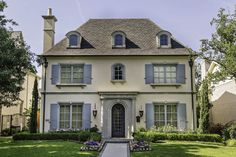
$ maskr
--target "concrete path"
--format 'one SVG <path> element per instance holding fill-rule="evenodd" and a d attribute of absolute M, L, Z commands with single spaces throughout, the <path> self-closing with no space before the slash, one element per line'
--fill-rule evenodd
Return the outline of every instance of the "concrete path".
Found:
<path fill-rule="evenodd" d="M 107 143 L 104 150 L 103 151 L 101 155 L 101 157 L 130 157 L 130 151 L 129 153 L 128 143 Z"/>

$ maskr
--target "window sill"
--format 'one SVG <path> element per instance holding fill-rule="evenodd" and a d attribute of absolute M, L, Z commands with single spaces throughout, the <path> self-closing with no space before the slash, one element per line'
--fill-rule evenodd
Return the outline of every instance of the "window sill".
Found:
<path fill-rule="evenodd" d="M 68 46 L 67 49 L 80 49 L 80 47 L 78 46 Z"/>
<path fill-rule="evenodd" d="M 119 46 L 117 46 L 113 45 L 112 48 L 115 49 L 125 49 L 127 47 L 125 45 Z"/>
<path fill-rule="evenodd" d="M 126 80 L 111 80 L 111 83 L 121 83 L 122 84 L 126 82 Z"/>
<path fill-rule="evenodd" d="M 182 85 L 179 83 L 154 83 L 149 85 L 153 86 L 151 87 L 162 86 L 173 86 L 178 87 Z"/>
<path fill-rule="evenodd" d="M 82 88 L 86 86 L 87 86 L 87 84 L 79 83 L 77 84 L 57 84 L 56 86 L 60 88 L 61 87 L 82 87 Z"/>

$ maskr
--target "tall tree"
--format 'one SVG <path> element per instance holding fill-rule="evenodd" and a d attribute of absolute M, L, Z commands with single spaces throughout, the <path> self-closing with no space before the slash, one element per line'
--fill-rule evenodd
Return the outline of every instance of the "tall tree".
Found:
<path fill-rule="evenodd" d="M 201 85 L 200 90 L 198 97 L 199 97 L 198 101 L 200 110 L 199 123 L 199 129 L 201 133 L 208 133 L 210 124 L 209 123 L 209 111 L 211 107 L 211 105 L 209 101 L 209 91 L 210 93 L 208 86 L 209 82 L 206 77 L 202 82 L 202 87 Z"/>
<path fill-rule="evenodd" d="M 6 26 L 10 26 L 15 25 L 17 24 L 12 20 L 6 18 L 3 14 L 4 9 L 8 6 L 6 4 L 4 1 L 0 1 L 0 70 L 0 108 L 2 105 L 7 106 L 13 105 L 21 103 L 19 96 L 20 91 L 23 89 L 22 86 L 23 81 L 26 74 L 28 70 L 32 71 L 33 67 L 32 65 L 33 57 L 34 55 L 30 52 L 28 47 L 26 45 L 22 39 L 17 38 L 13 38 L 11 35 L 13 30 L 9 27 Z"/>
<path fill-rule="evenodd" d="M 222 80 L 229 78 L 233 79 L 232 78 L 236 80 L 236 8 L 234 13 L 233 14 L 225 12 L 225 9 L 220 9 L 218 14 L 217 17 L 212 20 L 211 25 L 214 25 L 216 28 L 216 32 L 212 34 L 212 36 L 210 40 L 202 40 L 202 45 L 201 49 L 202 53 L 199 55 L 203 58 L 209 61 L 213 61 L 219 64 L 219 71 L 215 72 L 215 73 L 210 75 L 209 77 L 211 78 L 213 82 L 218 82 Z"/>
<path fill-rule="evenodd" d="M 30 128 L 29 128 L 31 133 L 36 133 L 37 131 L 37 119 L 38 103 L 39 96 L 38 93 L 38 84 L 37 77 L 36 77 L 34 82 L 34 86 L 32 94 L 32 109 L 30 115 Z"/>

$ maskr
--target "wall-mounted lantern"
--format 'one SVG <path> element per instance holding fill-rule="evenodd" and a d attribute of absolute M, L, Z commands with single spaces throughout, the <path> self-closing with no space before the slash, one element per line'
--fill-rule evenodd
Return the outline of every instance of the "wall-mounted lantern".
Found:
<path fill-rule="evenodd" d="M 96 104 L 95 102 L 93 113 L 94 119 L 97 115 L 97 113 Z"/>
<path fill-rule="evenodd" d="M 144 111 L 142 109 L 142 105 L 140 111 L 139 109 L 139 114 L 140 118 L 143 117 Z"/>

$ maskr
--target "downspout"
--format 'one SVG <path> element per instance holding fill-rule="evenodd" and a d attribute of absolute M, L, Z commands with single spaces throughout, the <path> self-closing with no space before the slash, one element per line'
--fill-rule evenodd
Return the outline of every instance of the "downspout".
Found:
<path fill-rule="evenodd" d="M 43 59 L 44 71 L 44 81 L 43 96 L 43 115 L 42 126 L 43 124 L 42 128 L 42 132 L 44 133 L 45 127 L 45 113 L 46 99 L 46 73 L 47 75 L 46 70 L 47 72 L 48 63 L 46 58 Z"/>
<path fill-rule="evenodd" d="M 192 58 L 192 54 L 190 54 L 189 59 L 190 74 L 191 76 L 190 75 L 191 79 L 191 99 L 192 109 L 192 113 L 193 117 L 192 118 L 193 130 L 195 130 L 195 115 L 194 102 L 194 98 L 193 83 L 193 66 L 194 62 Z"/>

